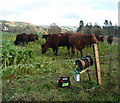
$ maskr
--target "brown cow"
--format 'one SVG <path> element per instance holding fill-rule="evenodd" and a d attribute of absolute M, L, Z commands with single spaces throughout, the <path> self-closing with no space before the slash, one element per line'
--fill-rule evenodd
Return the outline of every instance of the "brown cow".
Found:
<path fill-rule="evenodd" d="M 100 41 L 104 42 L 104 38 L 106 37 L 102 36 L 99 38 L 101 38 Z"/>
<path fill-rule="evenodd" d="M 42 35 L 42 38 L 45 38 L 47 40 L 50 36 L 51 35 L 53 34 L 48 34 L 46 35 Z"/>
<path fill-rule="evenodd" d="M 36 40 L 38 40 L 39 36 L 37 34 L 33 34 L 36 36 Z"/>
<path fill-rule="evenodd" d="M 100 42 L 104 42 L 104 36 L 100 36 L 95 34 L 96 37 L 99 42 L 102 41 Z"/>
<path fill-rule="evenodd" d="M 95 34 L 95 36 L 99 43 L 100 41 L 103 42 L 104 42 L 104 36 L 100 36 Z M 92 46 L 91 42 L 89 45 L 86 46 L 89 47 L 89 46 L 92 47 Z"/>
<path fill-rule="evenodd" d="M 28 34 L 28 42 L 29 42 L 32 41 L 30 42 L 38 40 L 38 35 L 36 34 Z"/>
<path fill-rule="evenodd" d="M 75 49 L 78 49 L 81 53 L 81 57 L 82 55 L 82 51 L 86 46 L 87 45 L 91 43 L 98 43 L 98 41 L 95 36 L 95 34 L 83 34 L 79 35 L 81 34 L 75 34 L 77 35 L 72 35 L 70 36 L 68 42 L 69 42 L 69 46 L 73 49 L 72 50 L 73 55 L 75 53 Z M 69 48 L 69 47 L 68 46 L 68 48 Z"/>
<path fill-rule="evenodd" d="M 14 42 L 15 46 L 16 45 L 23 43 L 23 44 L 28 43 L 28 35 L 25 33 L 21 33 L 23 34 L 17 34 L 16 39 Z"/>
<path fill-rule="evenodd" d="M 45 35 L 42 35 L 42 38 L 46 39 L 46 40 L 53 34 L 49 34 Z M 70 35 L 75 34 L 73 35 L 77 34 L 81 34 L 79 33 L 67 33 L 68 34 Z M 60 33 L 64 35 L 65 33 Z"/>
<path fill-rule="evenodd" d="M 46 40 L 45 44 L 42 45 L 42 54 L 43 54 L 50 48 L 52 48 L 55 55 L 57 56 L 58 54 L 58 47 L 63 46 L 67 46 L 68 49 L 68 39 L 71 34 L 67 33 L 60 33 L 58 34 L 53 34 Z"/>
<path fill-rule="evenodd" d="M 25 44 L 26 42 L 26 44 L 31 41 L 31 42 L 37 40 L 38 40 L 38 35 L 36 34 L 32 34 L 20 33 L 22 34 L 17 34 L 16 39 L 14 42 L 15 45 L 18 45 L 22 43 L 23 44 Z"/>
<path fill-rule="evenodd" d="M 107 39 L 108 44 L 110 44 L 111 45 L 113 41 L 113 36 L 108 36 Z"/>

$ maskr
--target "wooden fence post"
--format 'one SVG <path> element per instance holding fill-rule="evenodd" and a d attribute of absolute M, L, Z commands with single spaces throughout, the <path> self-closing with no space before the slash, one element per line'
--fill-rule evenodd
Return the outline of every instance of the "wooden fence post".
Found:
<path fill-rule="evenodd" d="M 96 70 L 97 82 L 100 87 L 101 85 L 102 81 L 101 83 L 101 77 L 100 64 L 99 59 L 98 48 L 97 44 L 94 44 L 93 46 L 95 59 L 95 66 Z"/>

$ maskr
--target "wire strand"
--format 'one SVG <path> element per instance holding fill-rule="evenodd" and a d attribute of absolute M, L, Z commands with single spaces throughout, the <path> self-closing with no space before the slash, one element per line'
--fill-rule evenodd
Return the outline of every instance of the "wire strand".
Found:
<path fill-rule="evenodd" d="M 63 62 L 67 62 L 71 61 L 80 60 L 80 57 L 79 59 L 77 58 L 78 59 L 73 59 L 65 60 L 53 61 L 47 62 L 43 62 L 30 64 L 20 64 L 16 65 L 6 66 L 5 68 L 15 67 L 19 67 L 20 65 L 24 66 L 33 65 L 41 64 L 52 63 Z M 93 57 L 91 58 L 95 58 L 93 59 L 97 58 L 101 57 L 99 58 L 104 57 L 117 57 L 119 55 L 104 55 L 106 56 Z M 1 68 L 3 69 L 3 67 L 0 67 Z"/>

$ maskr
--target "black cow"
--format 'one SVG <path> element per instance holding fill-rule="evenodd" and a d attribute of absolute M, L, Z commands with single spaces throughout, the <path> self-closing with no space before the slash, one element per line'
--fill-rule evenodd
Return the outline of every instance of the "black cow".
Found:
<path fill-rule="evenodd" d="M 107 39 L 108 44 L 110 44 L 111 45 L 113 41 L 113 36 L 108 36 Z"/>
<path fill-rule="evenodd" d="M 14 42 L 15 45 L 23 44 L 27 43 L 26 44 L 29 42 L 32 42 L 38 40 L 38 35 L 36 34 L 32 34 L 20 33 L 22 34 L 17 34 L 16 39 Z"/>
<path fill-rule="evenodd" d="M 28 35 L 25 33 L 21 33 L 23 34 L 17 34 L 16 39 L 14 42 L 15 45 L 18 45 L 22 43 L 25 44 L 26 43 L 27 45 L 28 41 Z"/>

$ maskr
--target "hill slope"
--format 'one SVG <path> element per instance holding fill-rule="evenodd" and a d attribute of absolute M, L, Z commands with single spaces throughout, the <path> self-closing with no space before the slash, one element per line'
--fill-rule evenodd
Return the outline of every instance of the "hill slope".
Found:
<path fill-rule="evenodd" d="M 47 34 L 48 32 L 49 25 L 35 25 L 31 23 L 25 22 L 12 21 L 0 20 L 1 22 L 0 23 L 2 30 L 6 28 L 4 27 L 6 27 L 13 32 L 36 32 L 40 33 Z M 76 26 L 61 26 L 62 32 L 75 32 L 77 28 Z"/>

